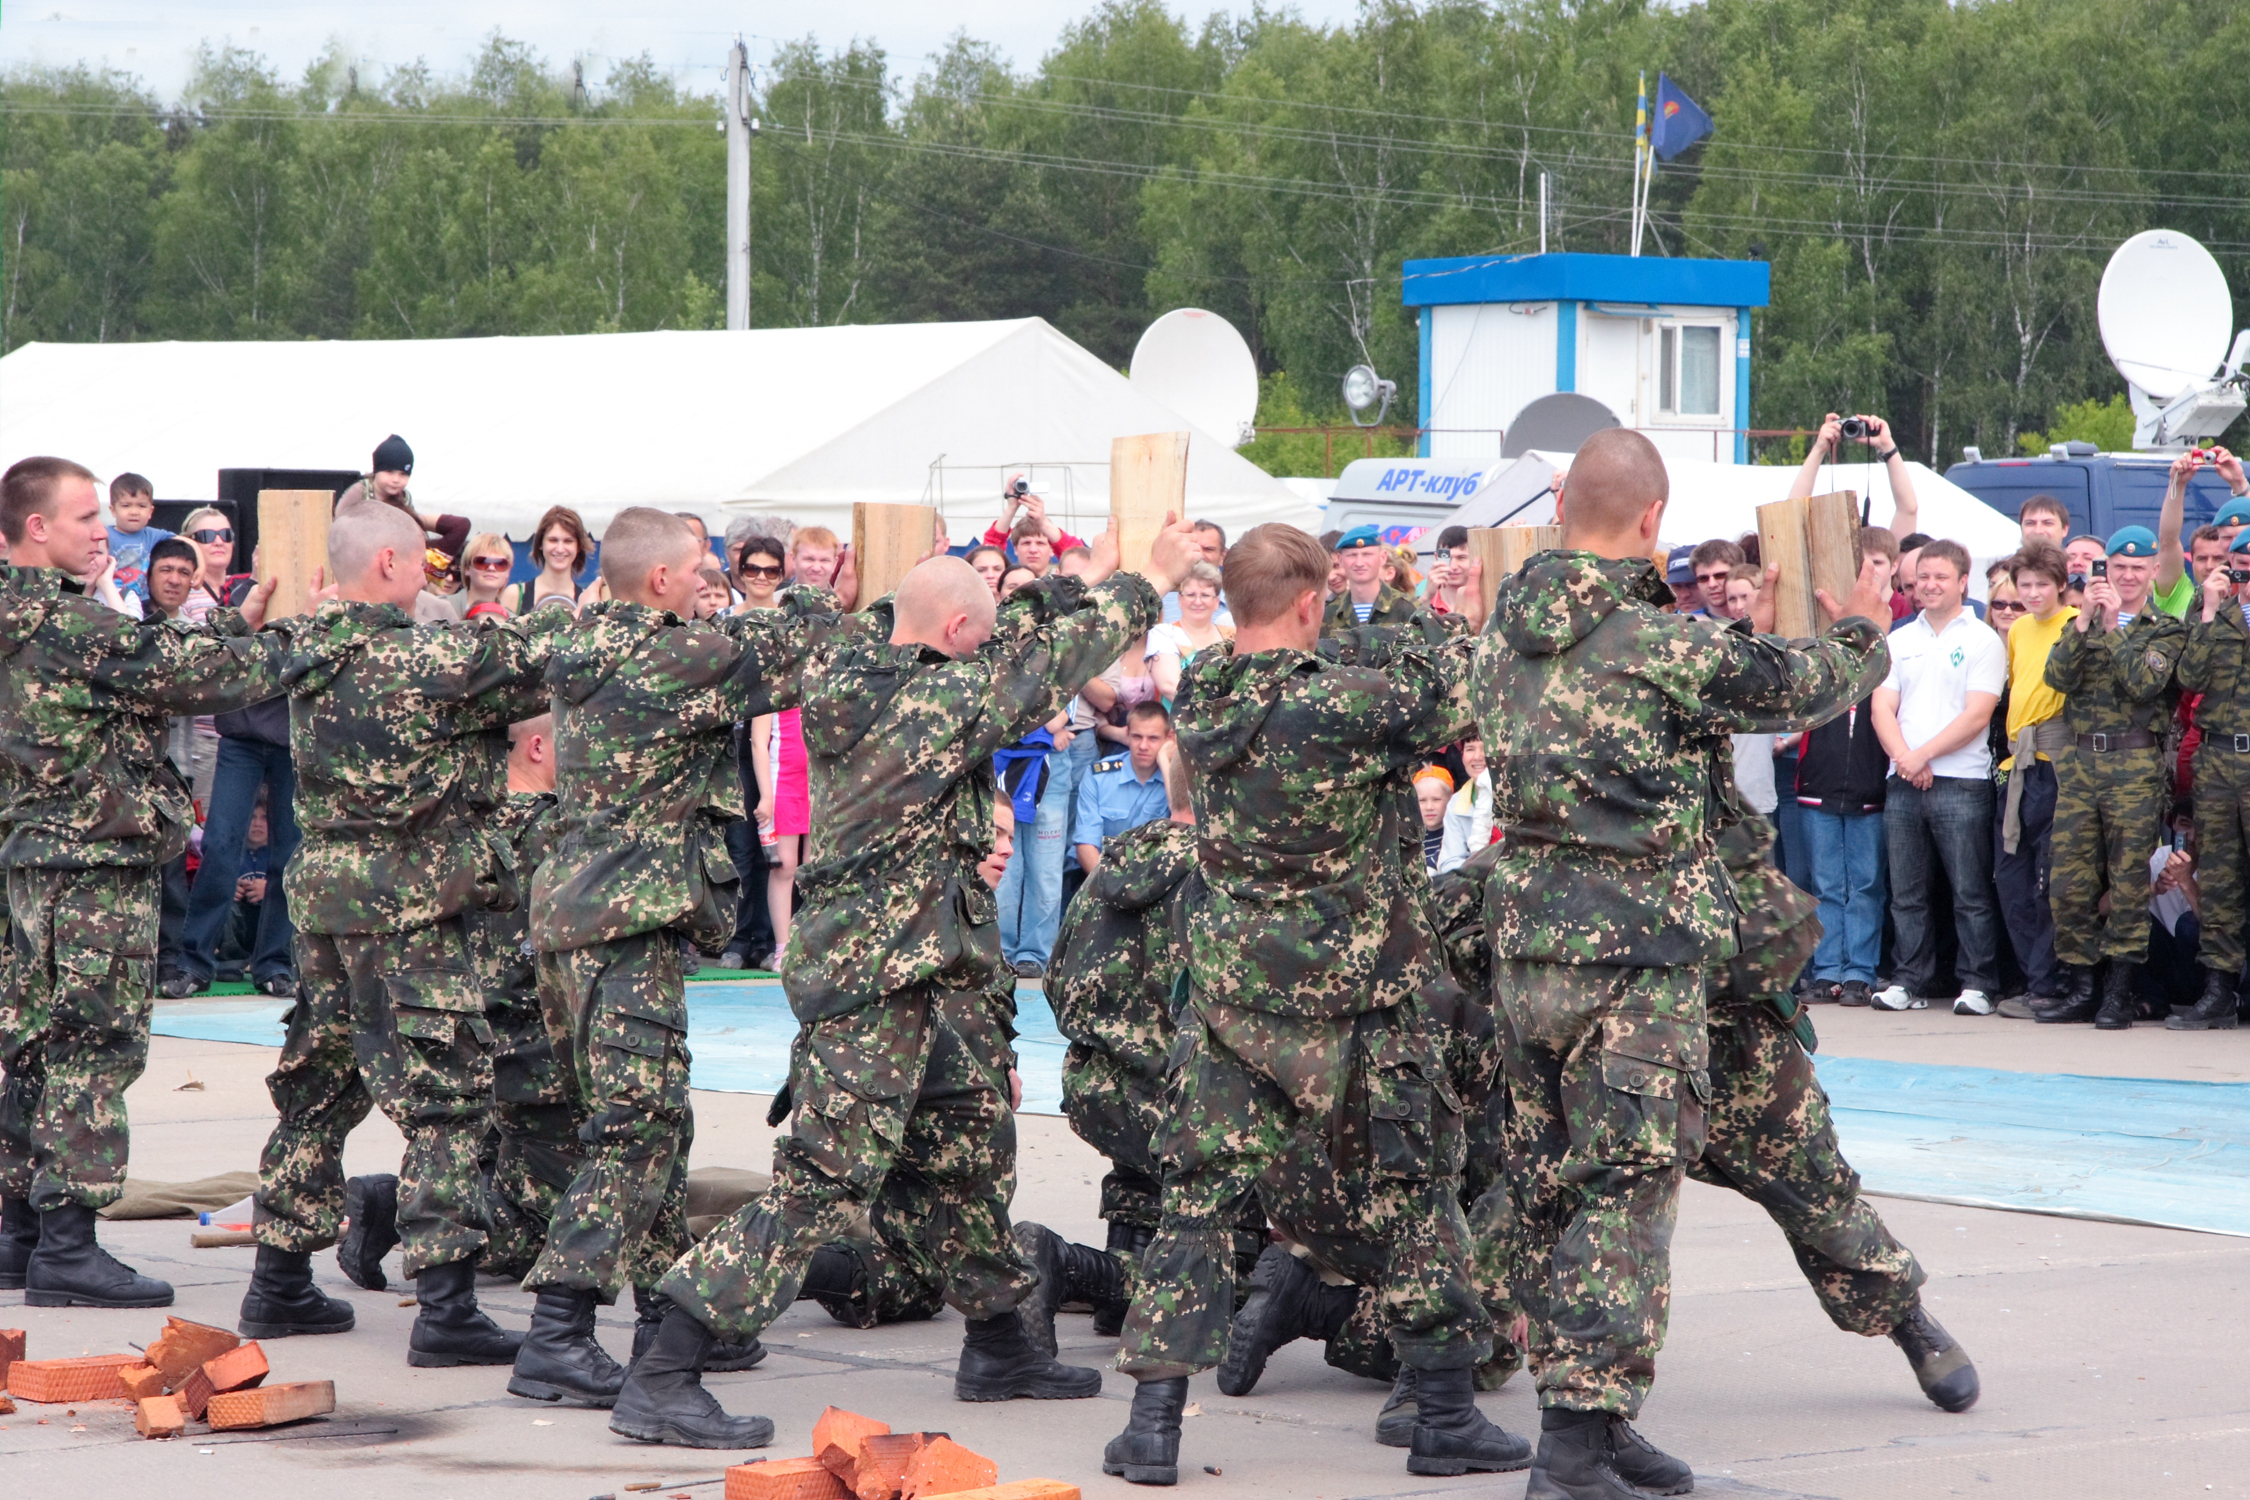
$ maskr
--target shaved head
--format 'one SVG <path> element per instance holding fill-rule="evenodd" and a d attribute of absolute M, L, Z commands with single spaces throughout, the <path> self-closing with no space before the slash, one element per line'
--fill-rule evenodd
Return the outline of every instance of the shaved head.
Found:
<path fill-rule="evenodd" d="M 328 536 L 328 561 L 333 579 L 343 588 L 359 594 L 373 564 L 384 551 L 393 552 L 401 564 L 409 566 L 418 591 L 423 573 L 425 534 L 417 521 L 401 509 L 380 502 L 361 500 L 339 508 L 332 519 Z"/>
<path fill-rule="evenodd" d="M 925 560 L 907 573 L 894 594 L 894 643 L 928 645 L 956 657 L 969 655 L 990 636 L 995 616 L 995 603 L 989 587 L 967 561 L 949 555 Z"/>
<path fill-rule="evenodd" d="M 620 512 L 604 531 L 601 541 L 600 572 L 613 597 L 645 603 L 651 573 L 658 568 L 694 572 L 698 560 L 687 555 L 702 548 L 692 528 L 673 514 L 648 507 L 630 507 Z"/>
<path fill-rule="evenodd" d="M 1577 538 L 1612 537 L 1632 530 L 1651 507 L 1668 501 L 1670 479 L 1656 447 L 1642 433 L 1626 428 L 1608 428 L 1589 437 L 1573 457 L 1567 474 L 1563 521 L 1566 532 Z"/>

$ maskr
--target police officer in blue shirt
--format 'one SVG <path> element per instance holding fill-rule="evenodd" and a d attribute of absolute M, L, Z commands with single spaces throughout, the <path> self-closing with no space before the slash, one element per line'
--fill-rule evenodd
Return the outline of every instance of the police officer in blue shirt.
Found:
<path fill-rule="evenodd" d="M 1127 720 L 1127 756 L 1097 762 L 1079 784 L 1071 833 L 1081 867 L 1089 875 L 1098 867 L 1104 840 L 1141 824 L 1168 816 L 1169 808 L 1158 756 L 1172 734 L 1170 715 L 1160 703 L 1146 701 L 1131 708 Z"/>

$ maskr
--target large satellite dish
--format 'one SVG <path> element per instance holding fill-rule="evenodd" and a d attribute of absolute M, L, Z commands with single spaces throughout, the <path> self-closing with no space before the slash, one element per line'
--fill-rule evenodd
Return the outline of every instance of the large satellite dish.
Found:
<path fill-rule="evenodd" d="M 1593 433 L 1621 425 L 1618 418 L 1604 403 L 1583 394 L 1566 392 L 1545 395 L 1534 399 L 1519 412 L 1505 430 L 1501 453 L 1502 458 L 1515 458 L 1533 450 L 1568 453 L 1576 451 Z"/>
<path fill-rule="evenodd" d="M 2097 298 L 2097 320 L 2105 351 L 2127 382 L 2158 402 L 2165 402 L 2216 376 L 2234 331 L 2231 298 L 2222 269 L 2206 249 L 2189 236 L 2170 230 L 2149 230 L 2131 237 L 2113 253 L 2102 277 Z"/>
<path fill-rule="evenodd" d="M 1137 344 L 1129 368 L 1129 379 L 1135 387 L 1188 420 L 1194 427 L 1237 448 L 1252 439 L 1260 389 L 1254 356 L 1240 334 L 1225 318 L 1203 309 L 1183 308 L 1166 313 L 1149 326 Z"/>

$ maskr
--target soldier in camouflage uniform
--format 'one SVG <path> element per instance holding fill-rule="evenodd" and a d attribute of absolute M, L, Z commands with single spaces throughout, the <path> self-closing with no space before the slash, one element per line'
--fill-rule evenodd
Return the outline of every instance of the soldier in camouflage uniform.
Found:
<path fill-rule="evenodd" d="M 559 799 L 551 848 L 531 887 L 530 940 L 540 956 L 540 983 L 568 1015 L 569 1052 L 587 1110 L 584 1161 L 551 1219 L 545 1246 L 524 1284 L 538 1294 L 534 1317 L 507 1388 L 519 1396 L 607 1408 L 625 1377 L 594 1336 L 595 1311 L 630 1283 L 643 1316 L 635 1338 L 645 1349 L 665 1311 L 653 1291 L 660 1276 L 689 1245 L 684 1209 L 688 1150 L 692 1140 L 682 942 L 717 943 L 731 932 L 739 878 L 725 850 L 724 827 L 739 805 L 731 745 L 735 722 L 792 704 L 805 646 L 836 619 L 833 597 L 815 588 L 793 590 L 784 608 L 696 620 L 702 545 L 678 517 L 638 506 L 621 512 L 605 533 L 601 567 L 612 598 L 588 607 L 550 665 Z M 736 1369 L 755 1362 L 759 1351 L 740 1348 L 719 1357 Z"/>
<path fill-rule="evenodd" d="M 229 711 L 277 693 L 279 636 L 249 634 L 261 620 L 271 584 L 253 591 L 240 612 L 216 610 L 201 627 L 121 616 L 85 593 L 77 581 L 107 546 L 94 476 L 66 459 L 25 458 L 0 479 L 0 525 L 14 556 L 0 580 L 0 852 L 11 913 L 0 990 L 0 1288 L 25 1288 L 28 1306 L 169 1306 L 171 1286 L 136 1275 L 97 1246 L 94 1214 L 121 1194 L 130 1143 L 124 1093 L 145 1067 L 154 988 L 160 867 L 179 855 L 194 821 L 187 793 L 163 754 L 170 715 Z"/>
<path fill-rule="evenodd" d="M 477 1310 L 473 1281 L 488 1224 L 478 1153 L 492 1104 L 491 1029 L 468 944 L 468 914 L 520 900 L 508 861 L 475 810 L 490 794 L 490 733 L 541 710 L 547 653 L 566 616 L 557 611 L 468 625 L 415 623 L 409 610 L 422 585 L 423 537 L 413 518 L 384 505 L 341 507 L 330 529 L 329 558 L 341 594 L 295 624 L 285 670 L 303 842 L 287 873 L 301 987 L 269 1090 L 280 1116 L 261 1158 L 254 1227 L 261 1250 L 240 1323 L 253 1338 L 331 1332 L 349 1326 L 349 1307 L 320 1295 L 302 1273 L 308 1253 L 336 1241 L 344 1198 L 341 1155 L 348 1132 L 378 1104 L 406 1138 L 397 1221 L 420 1307 L 409 1341 L 408 1363 L 423 1367 L 509 1362 L 518 1341 Z"/>
<path fill-rule="evenodd" d="M 1051 717 L 1074 690 L 1156 620 L 1159 602 L 1199 554 L 1184 521 L 1157 535 L 1146 577 L 1125 573 L 1093 587 L 1072 577 L 1046 577 L 1018 592 L 995 620 L 990 592 L 959 559 L 933 558 L 909 573 L 891 604 L 814 651 L 802 709 L 814 805 L 813 857 L 798 877 L 801 903 L 784 963 L 784 984 L 806 1035 L 793 1073 L 794 1129 L 776 1147 L 773 1189 L 681 1259 L 661 1285 L 675 1306 L 619 1396 L 611 1428 L 633 1438 L 734 1447 L 771 1436 L 769 1421 L 728 1417 L 695 1379 L 696 1355 L 717 1334 L 751 1338 L 792 1301 L 810 1255 L 867 1208 L 886 1243 L 915 1239 L 947 1270 L 947 1298 L 969 1321 L 955 1389 L 966 1400 L 1098 1395 L 1099 1372 L 1064 1368 L 1031 1346 L 1015 1309 L 1036 1280 L 1011 1240 L 997 1158 L 1012 1166 L 1014 1121 L 1007 1100 L 942 1009 L 946 993 L 989 993 L 1001 965 L 994 898 L 979 870 L 994 846 L 994 753 Z M 1114 561 L 1114 530 L 1098 548 Z"/>
<path fill-rule="evenodd" d="M 1412 624 L 1423 611 L 1413 599 L 1380 581 L 1380 571 L 1385 553 L 1377 527 L 1359 526 L 1342 534 L 1335 552 L 1345 571 L 1347 587 L 1327 601 L 1321 620 L 1321 634 L 1324 639 L 1348 636 L 1365 626 L 1402 626 Z M 1367 618 L 1362 622 L 1354 605 L 1354 590 L 1367 592 L 1372 605 Z"/>
<path fill-rule="evenodd" d="M 2201 898 L 2199 960 L 2205 979 L 2203 994 L 2191 1009 L 2167 1017 L 2166 1029 L 2194 1031 L 2235 1028 L 2238 1022 L 2238 983 L 2247 961 L 2243 932 L 2250 923 L 2250 759 L 2250 606 L 2250 586 L 2230 583 L 2228 571 L 2250 568 L 2250 531 L 2244 531 L 2230 550 L 2226 565 L 2204 580 L 2200 613 L 2189 622 L 2187 642 L 2177 663 L 2177 682 L 2181 691 L 2201 694 L 2194 718 L 2203 735 L 2195 759 L 2193 782 L 2197 807 L 2196 876 Z"/>
<path fill-rule="evenodd" d="M 1792 642 L 1661 613 L 1673 596 L 1650 562 L 1669 489 L 1661 460 L 1644 436 L 1618 428 L 1593 436 L 1575 457 L 1563 520 L 1566 548 L 1538 555 L 1502 586 L 1476 661 L 1475 690 L 1503 844 L 1487 883 L 1487 922 L 1510 1108 L 1510 1167 L 1526 1250 L 1515 1292 L 1531 1323 L 1543 1419 L 1529 1494 L 1609 1496 L 1623 1483 L 1662 1491 L 1693 1484 L 1688 1467 L 1648 1446 L 1630 1427 L 1651 1382 L 1669 1305 L 1668 1245 L 1684 1167 L 1702 1154 L 1710 1082 L 1704 970 L 1733 956 L 1737 905 L 1709 828 L 1711 743 L 1730 732 L 1801 728 L 1868 694 L 1889 663 L 1877 618 L 1887 617 L 1887 596 L 1867 570 L 1826 640 Z"/>
<path fill-rule="evenodd" d="M 2168 756 L 2164 745 L 2178 696 L 2174 670 L 2188 642 L 2186 625 L 2156 607 L 2148 595 L 2158 546 L 2147 528 L 2129 525 L 2109 538 L 2108 576 L 2089 579 L 2084 608 L 2057 644 L 2046 665 L 2045 682 L 2066 695 L 2063 717 L 2074 742 L 2052 756 L 2057 782 L 2050 895 L 2059 961 L 2070 983 L 2059 1004 L 2034 1008 L 2034 1020 L 2059 1023 L 2092 1020 L 2099 1029 L 2128 1029 L 2136 1004 L 2133 979 L 2148 950 L 2149 857 L 2161 839 Z M 2106 958 L 2109 965 L 2100 1000 L 2095 999 L 2095 966 Z M 2106 918 L 2098 908 L 2106 891 L 2110 908 Z"/>
<path fill-rule="evenodd" d="M 1409 1471 L 1451 1474 L 1522 1466 L 1529 1446 L 1485 1422 L 1473 1404 L 1473 1368 L 1491 1353 L 1490 1324 L 1468 1279 L 1466 1226 L 1457 1198 L 1465 1142 L 1460 1100 L 1423 990 L 1443 972 L 1420 867 L 1408 864 L 1400 774 L 1467 735 L 1469 639 L 1434 626 L 1360 631 L 1346 662 L 1316 652 L 1328 558 L 1315 540 L 1288 526 L 1256 527 L 1228 553 L 1225 589 L 1238 626 L 1231 648 L 1197 655 L 1177 695 L 1178 742 L 1192 776 L 1205 901 L 1190 914 L 1190 999 L 1195 1025 L 1157 1153 L 1166 1164 L 1161 1229 L 1142 1257 L 1142 1280 L 1125 1323 L 1121 1367 L 1139 1382 L 1129 1426 L 1105 1451 L 1104 1470 L 1138 1483 L 1175 1483 L 1187 1377 L 1224 1357 L 1231 1313 L 1230 1214 L 1301 1132 L 1315 1133 L 1341 1177 L 1366 1181 L 1359 1239 L 1390 1246 L 1377 1300 L 1399 1359 L 1420 1370 L 1420 1403 Z"/>

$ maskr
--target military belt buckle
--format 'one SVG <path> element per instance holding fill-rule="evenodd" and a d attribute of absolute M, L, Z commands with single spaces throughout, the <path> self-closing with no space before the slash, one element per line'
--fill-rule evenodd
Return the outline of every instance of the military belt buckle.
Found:
<path fill-rule="evenodd" d="M 2250 734 L 2238 734 L 2232 736 L 2232 749 L 2239 753 L 2250 753 Z"/>
<path fill-rule="evenodd" d="M 2091 748 L 2097 752 L 2107 752 L 2112 748 L 2110 742 L 2111 736 L 2105 733 L 2096 732 L 2088 736 L 2092 742 Z"/>

